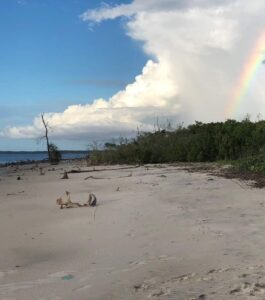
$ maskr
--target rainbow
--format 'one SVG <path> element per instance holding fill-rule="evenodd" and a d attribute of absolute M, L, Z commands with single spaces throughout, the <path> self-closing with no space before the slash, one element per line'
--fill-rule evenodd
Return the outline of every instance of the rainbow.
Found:
<path fill-rule="evenodd" d="M 226 111 L 226 117 L 228 118 L 232 117 L 235 112 L 247 93 L 254 79 L 257 72 L 264 61 L 265 51 L 265 33 L 263 32 L 259 37 L 252 50 L 250 55 L 247 60 L 243 68 L 239 78 L 238 82 L 234 91 L 232 97 L 227 106 Z"/>

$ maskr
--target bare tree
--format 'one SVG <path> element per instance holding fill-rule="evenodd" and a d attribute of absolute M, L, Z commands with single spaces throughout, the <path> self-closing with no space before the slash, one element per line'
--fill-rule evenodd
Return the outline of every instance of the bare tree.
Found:
<path fill-rule="evenodd" d="M 45 130 L 45 135 L 41 138 L 45 138 L 46 140 L 47 147 L 48 157 L 49 161 L 51 161 L 51 159 L 50 146 L 48 132 L 49 134 L 49 127 L 48 120 L 47 122 L 44 118 L 44 113 L 42 113 L 41 116 L 42 120 Z"/>

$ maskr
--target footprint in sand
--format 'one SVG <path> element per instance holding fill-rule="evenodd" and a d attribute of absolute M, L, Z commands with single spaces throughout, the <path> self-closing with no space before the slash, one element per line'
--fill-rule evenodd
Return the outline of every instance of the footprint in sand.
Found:
<path fill-rule="evenodd" d="M 12 292 L 23 289 L 27 289 L 32 288 L 46 284 L 54 283 L 55 282 L 61 280 L 63 276 L 69 276 L 69 274 L 75 273 L 72 271 L 61 271 L 63 272 L 59 272 L 50 274 L 45 278 L 36 279 L 31 281 L 13 282 L 4 284 L 0 284 L 0 295 L 6 293 Z"/>
<path fill-rule="evenodd" d="M 190 300 L 206 300 L 207 298 L 208 297 L 204 294 L 202 294 L 197 297 L 192 297 L 188 299 Z"/>
<path fill-rule="evenodd" d="M 207 274 L 220 273 L 231 271 L 234 269 L 231 268 L 222 268 L 218 269 L 213 269 L 209 270 Z"/>
<path fill-rule="evenodd" d="M 150 294 L 149 294 L 148 298 L 159 298 L 161 296 L 169 296 L 171 294 L 171 290 L 169 289 L 157 289 L 159 290 L 155 290 Z"/>
<path fill-rule="evenodd" d="M 63 297 L 55 296 L 51 296 L 47 298 L 46 297 L 44 298 L 39 298 L 36 300 L 61 300 L 62 298 Z"/>
<path fill-rule="evenodd" d="M 158 260 L 163 262 L 164 261 L 174 260 L 177 258 L 175 256 L 161 255 L 158 257 Z"/>
<path fill-rule="evenodd" d="M 232 295 L 247 295 L 252 296 L 261 295 L 265 295 L 265 283 L 253 283 L 245 282 L 243 283 L 231 290 L 230 291 L 229 293 Z"/>
<path fill-rule="evenodd" d="M 190 273 L 188 274 L 182 275 L 172 279 L 174 279 L 174 281 L 178 282 L 182 282 L 190 280 L 196 277 L 197 275 L 197 273 Z"/>
<path fill-rule="evenodd" d="M 133 261 L 128 264 L 131 266 L 135 266 L 144 265 L 147 263 L 144 261 Z"/>
<path fill-rule="evenodd" d="M 5 276 L 17 273 L 18 271 L 14 269 L 13 270 L 11 269 L 9 270 L 0 270 L 0 278 L 3 278 Z M 2 300 L 1 298 L 0 300 Z"/>

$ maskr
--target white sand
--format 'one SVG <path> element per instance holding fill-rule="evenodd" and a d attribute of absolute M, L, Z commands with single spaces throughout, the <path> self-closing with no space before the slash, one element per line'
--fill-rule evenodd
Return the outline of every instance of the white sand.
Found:
<path fill-rule="evenodd" d="M 61 180 L 63 169 L 70 170 L 73 166 L 65 164 L 53 167 L 45 166 L 45 176 L 40 176 L 38 170 L 30 170 L 28 165 L 17 171 L 12 168 L 0 170 L 0 300 L 15 299 L 21 300 L 38 299 L 44 300 L 74 299 L 112 300 L 127 299 L 265 299 L 265 203 L 264 190 L 253 189 L 242 183 L 201 173 L 189 173 L 172 166 L 128 169 L 89 173 L 69 174 L 69 180 Z M 73 201 L 86 202 L 89 192 L 95 193 L 100 203 L 96 209 L 89 207 L 60 210 L 54 201 L 66 191 L 70 191 Z M 96 167 L 112 169 L 120 166 Z M 99 179 L 83 179 L 89 176 L 93 176 Z M 23 180 L 16 180 L 19 174 Z"/>

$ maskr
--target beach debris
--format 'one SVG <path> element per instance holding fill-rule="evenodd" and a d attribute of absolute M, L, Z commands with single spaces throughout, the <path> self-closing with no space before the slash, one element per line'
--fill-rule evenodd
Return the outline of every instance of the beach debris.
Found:
<path fill-rule="evenodd" d="M 144 291 L 150 288 L 150 285 L 146 283 L 141 283 L 143 284 L 137 284 L 133 286 L 133 287 L 136 292 L 140 291 Z"/>
<path fill-rule="evenodd" d="M 91 176 L 87 176 L 89 177 L 84 178 L 84 180 L 93 179 L 111 179 L 109 178 L 103 178 Z"/>
<path fill-rule="evenodd" d="M 165 291 L 162 289 L 160 289 L 156 291 L 149 295 L 149 296 L 153 297 L 157 297 L 155 298 L 165 295 L 169 295 L 170 294 L 169 291 Z"/>
<path fill-rule="evenodd" d="M 34 164 L 34 165 L 29 169 L 32 171 L 38 170 L 39 166 L 38 162 L 36 162 L 34 163 L 34 161 L 32 161 Z"/>
<path fill-rule="evenodd" d="M 21 180 L 21 177 L 19 176 L 18 175 L 17 180 Z"/>
<path fill-rule="evenodd" d="M 61 209 L 65 208 L 69 208 L 86 207 L 90 206 L 92 207 L 97 205 L 97 200 L 96 196 L 92 193 L 89 193 L 88 201 L 86 203 L 82 204 L 78 202 L 72 202 L 70 196 L 70 192 L 66 191 L 66 197 L 63 196 L 57 199 L 56 198 L 56 202 L 60 207 Z"/>
<path fill-rule="evenodd" d="M 129 169 L 134 169 L 139 167 L 141 166 L 135 166 L 131 167 L 126 167 L 112 168 L 96 169 L 95 167 L 91 170 L 92 169 L 86 170 L 80 170 L 82 169 L 77 170 L 73 169 L 68 172 L 69 173 L 80 173 L 95 172 L 112 171 L 122 170 Z"/>
<path fill-rule="evenodd" d="M 19 191 L 21 192 L 13 193 L 7 193 L 7 196 L 16 195 L 23 193 L 25 192 L 23 191 Z"/>
<path fill-rule="evenodd" d="M 63 177 L 60 179 L 69 179 L 67 171 L 64 171 Z"/>
<path fill-rule="evenodd" d="M 57 199 L 56 202 L 59 206 L 60 204 L 60 208 L 63 209 L 63 208 L 68 206 L 71 202 L 70 196 L 70 192 L 66 191 L 66 199 L 63 198 L 63 196 Z"/>
<path fill-rule="evenodd" d="M 70 274 L 68 274 L 66 275 L 61 277 L 63 281 L 64 280 L 70 280 L 74 278 L 74 275 Z"/>
<path fill-rule="evenodd" d="M 117 187 L 116 191 L 120 191 L 120 187 Z"/>
<path fill-rule="evenodd" d="M 40 175 L 45 175 L 45 170 L 44 172 L 43 167 L 39 167 Z"/>
<path fill-rule="evenodd" d="M 133 287 L 135 290 L 136 291 L 140 290 L 142 286 L 139 284 L 135 285 Z"/>
<path fill-rule="evenodd" d="M 66 199 L 65 199 L 62 197 L 58 198 L 56 201 L 57 204 L 61 206 L 60 207 L 62 210 L 64 207 L 67 208 L 75 208 L 83 206 L 83 205 L 79 204 L 81 203 L 76 202 L 72 202 L 70 196 L 70 192 L 66 191 Z"/>
<path fill-rule="evenodd" d="M 97 200 L 96 196 L 92 193 L 89 193 L 88 204 L 88 206 L 96 206 L 97 204 Z"/>
<path fill-rule="evenodd" d="M 206 300 L 207 298 L 208 297 L 204 294 L 202 294 L 197 297 L 192 297 L 188 299 L 190 300 Z"/>

